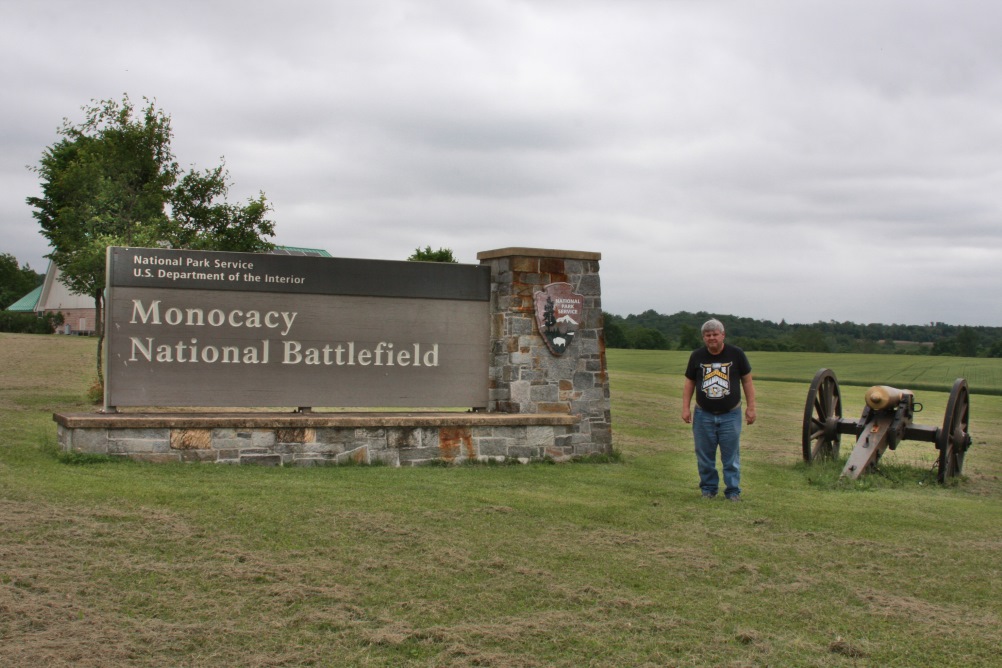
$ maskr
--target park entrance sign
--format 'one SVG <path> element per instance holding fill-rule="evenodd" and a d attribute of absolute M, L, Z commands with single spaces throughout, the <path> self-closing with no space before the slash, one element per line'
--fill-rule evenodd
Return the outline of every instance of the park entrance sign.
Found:
<path fill-rule="evenodd" d="M 107 284 L 105 406 L 102 412 L 54 414 L 58 440 L 63 451 L 127 457 L 142 461 L 307 466 L 379 462 L 396 467 L 430 463 L 559 461 L 612 452 L 610 389 L 605 354 L 598 252 L 508 247 L 477 253 L 478 265 L 387 261 L 137 248 L 109 248 Z"/>
<path fill-rule="evenodd" d="M 487 407 L 490 333 L 490 272 L 486 266 L 158 249 L 112 247 L 107 250 L 107 341 L 106 410 L 130 406 L 281 407 Z"/>

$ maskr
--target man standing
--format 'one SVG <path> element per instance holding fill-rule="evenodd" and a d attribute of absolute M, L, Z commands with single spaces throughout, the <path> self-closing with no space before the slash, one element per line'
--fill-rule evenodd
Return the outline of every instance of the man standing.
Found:
<path fill-rule="evenodd" d="M 740 435 L 742 427 L 741 394 L 744 389 L 746 406 L 745 417 L 749 426 L 756 421 L 755 393 L 750 364 L 745 354 L 740 348 L 725 344 L 724 326 L 719 320 L 712 319 L 704 323 L 701 329 L 704 346 L 692 352 L 685 373 L 682 401 L 682 418 L 685 423 L 692 423 L 701 491 L 704 498 L 713 498 L 718 494 L 719 478 L 716 466 L 716 452 L 719 446 L 726 499 L 740 502 Z M 689 407 L 695 391 L 696 406 L 694 414 Z"/>

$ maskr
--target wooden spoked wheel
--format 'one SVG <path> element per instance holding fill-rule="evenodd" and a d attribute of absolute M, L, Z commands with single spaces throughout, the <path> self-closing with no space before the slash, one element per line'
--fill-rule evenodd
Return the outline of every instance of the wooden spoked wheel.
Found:
<path fill-rule="evenodd" d="M 830 369 L 822 368 L 816 374 L 810 386 L 804 412 L 802 444 L 804 461 L 809 464 L 817 460 L 838 459 L 840 443 L 839 422 L 842 416 L 842 405 L 840 392 L 835 374 Z"/>
<path fill-rule="evenodd" d="M 969 418 L 969 391 L 965 380 L 961 378 L 955 381 L 947 405 L 943 426 L 937 435 L 936 446 L 939 450 L 938 481 L 943 483 L 961 473 L 965 454 L 971 443 L 971 437 L 968 432 Z"/>

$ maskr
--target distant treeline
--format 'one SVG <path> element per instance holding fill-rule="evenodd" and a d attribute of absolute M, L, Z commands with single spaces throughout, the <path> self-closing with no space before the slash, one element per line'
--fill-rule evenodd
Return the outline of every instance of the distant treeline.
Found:
<path fill-rule="evenodd" d="M 1002 327 L 959 326 L 936 322 L 925 325 L 863 324 L 830 321 L 811 324 L 792 324 L 727 315 L 681 312 L 669 316 L 650 310 L 637 315 L 619 316 L 604 312 L 606 345 L 611 348 L 653 349 L 657 350 L 692 349 L 701 345 L 700 325 L 714 316 L 725 324 L 728 341 L 749 351 L 842 352 L 930 355 L 946 355 L 970 357 L 1002 357 Z"/>

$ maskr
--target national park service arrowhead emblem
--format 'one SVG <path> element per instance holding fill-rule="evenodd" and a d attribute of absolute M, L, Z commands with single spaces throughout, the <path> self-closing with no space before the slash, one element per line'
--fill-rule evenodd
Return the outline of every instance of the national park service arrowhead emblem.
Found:
<path fill-rule="evenodd" d="M 540 333 L 551 353 L 558 356 L 563 354 L 573 341 L 575 334 L 583 321 L 584 297 L 572 292 L 572 286 L 565 282 L 548 284 L 534 295 L 535 314 Z"/>

